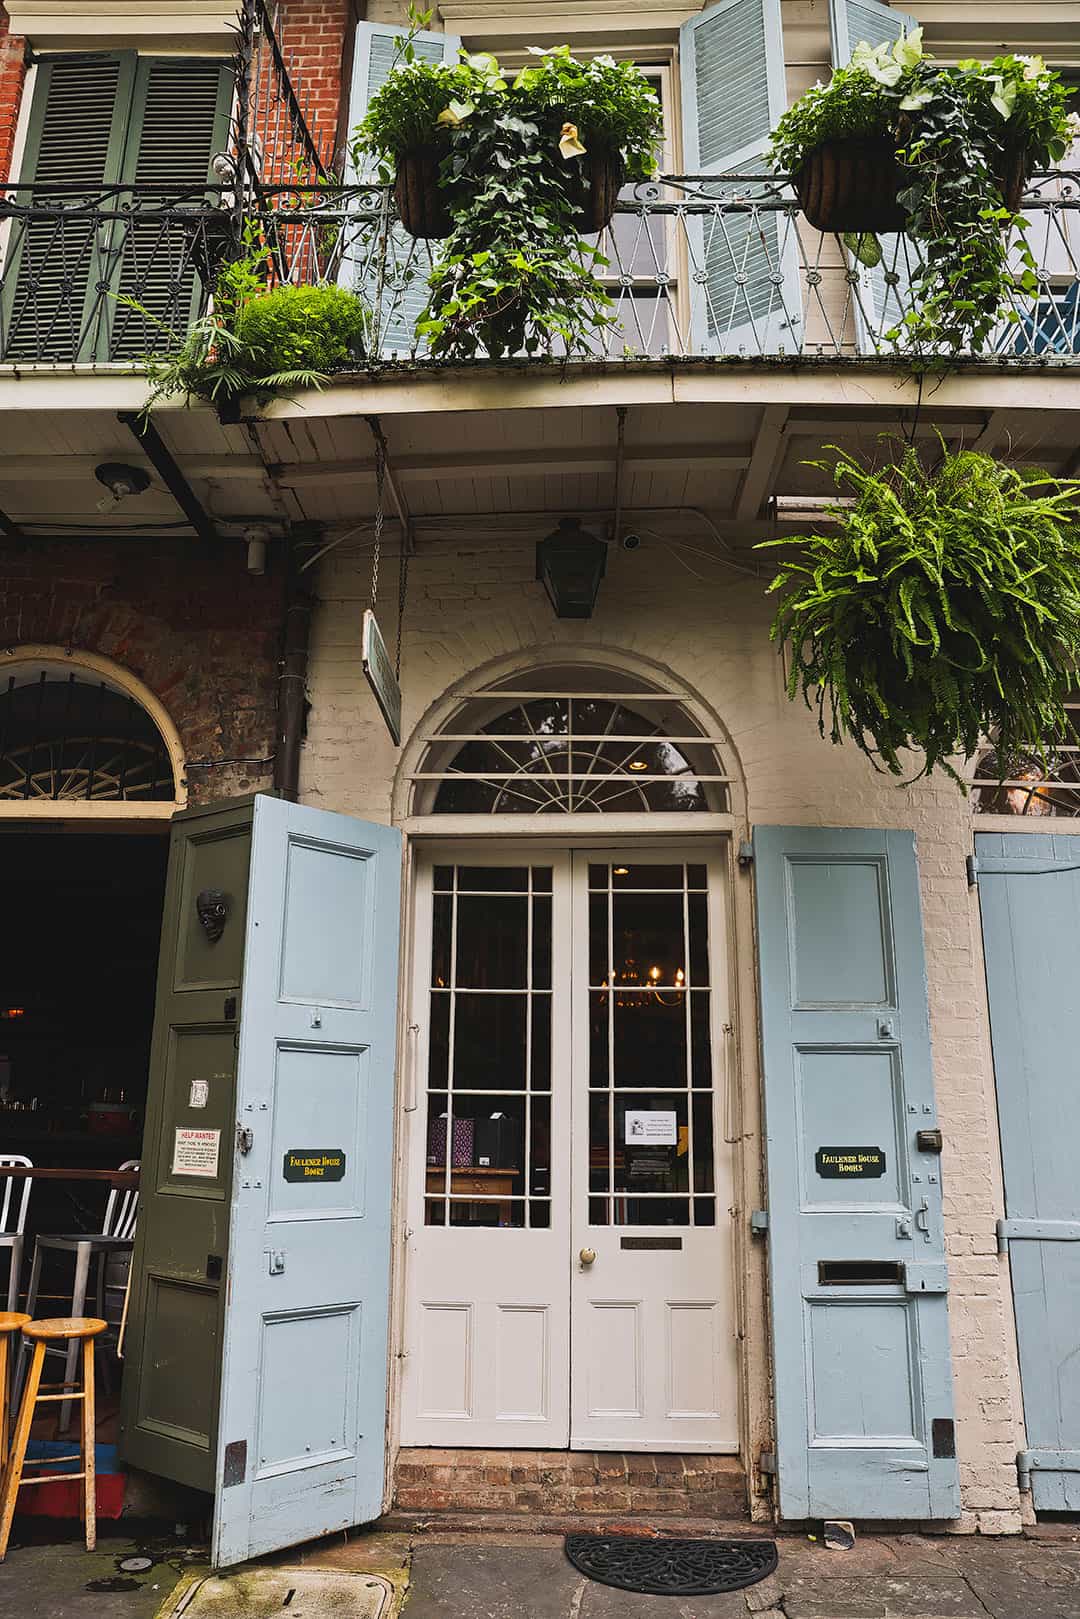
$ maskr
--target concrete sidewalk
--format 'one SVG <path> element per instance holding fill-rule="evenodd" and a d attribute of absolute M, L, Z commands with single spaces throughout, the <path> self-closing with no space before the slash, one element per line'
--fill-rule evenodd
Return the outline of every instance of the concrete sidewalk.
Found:
<path fill-rule="evenodd" d="M 587 1580 L 566 1560 L 561 1536 L 427 1533 L 410 1537 L 371 1533 L 333 1546 L 309 1547 L 294 1561 L 407 1576 L 405 1619 L 751 1619 L 1020 1619 L 1080 1619 L 1080 1524 L 1036 1530 L 1033 1537 L 861 1536 L 849 1552 L 831 1551 L 803 1537 L 780 1536 L 778 1572 L 757 1585 L 729 1595 L 689 1598 L 634 1595 Z"/>
<path fill-rule="evenodd" d="M 212 1610 L 249 1619 L 274 1619 L 282 1614 L 284 1589 L 299 1619 L 326 1619 L 331 1612 L 345 1619 L 415 1619 L 1080 1619 L 1080 1525 L 1043 1526 L 1022 1537 L 1000 1538 L 861 1535 L 850 1552 L 830 1551 L 820 1542 L 793 1535 L 778 1536 L 778 1571 L 757 1585 L 729 1595 L 687 1598 L 634 1595 L 586 1580 L 564 1557 L 562 1536 L 489 1530 L 398 1533 L 366 1529 L 308 1545 L 229 1573 L 237 1599 Z M 72 1537 L 71 1543 L 14 1545 L 0 1572 L 0 1619 L 123 1619 L 177 1619 L 192 1603 L 192 1586 L 205 1568 L 204 1553 L 193 1547 L 112 1539 L 89 1558 Z M 121 1570 L 121 1561 L 135 1551 L 148 1552 L 154 1565 L 132 1577 Z M 281 1579 L 288 1569 L 304 1571 L 302 1580 Z M 355 1576 L 355 1602 L 351 1599 L 344 1575 Z M 319 1572 L 326 1575 L 325 1603 L 319 1596 Z"/>

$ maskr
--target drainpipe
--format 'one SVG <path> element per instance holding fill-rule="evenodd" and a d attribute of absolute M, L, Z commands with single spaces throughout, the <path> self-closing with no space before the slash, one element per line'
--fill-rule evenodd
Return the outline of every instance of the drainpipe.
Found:
<path fill-rule="evenodd" d="M 313 602 L 298 566 L 298 560 L 293 545 L 288 543 L 283 613 L 284 631 L 278 690 L 278 729 L 274 771 L 274 788 L 288 802 L 298 802 L 300 755 L 305 716 L 310 624 Z"/>

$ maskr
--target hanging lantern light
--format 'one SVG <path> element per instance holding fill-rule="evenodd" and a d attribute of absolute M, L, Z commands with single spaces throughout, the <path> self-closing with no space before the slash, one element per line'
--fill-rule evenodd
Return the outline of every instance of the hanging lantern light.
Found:
<path fill-rule="evenodd" d="M 606 566 L 607 545 L 582 529 L 578 517 L 562 517 L 555 531 L 536 544 L 536 579 L 542 582 L 558 618 L 587 619 L 591 617 Z"/>

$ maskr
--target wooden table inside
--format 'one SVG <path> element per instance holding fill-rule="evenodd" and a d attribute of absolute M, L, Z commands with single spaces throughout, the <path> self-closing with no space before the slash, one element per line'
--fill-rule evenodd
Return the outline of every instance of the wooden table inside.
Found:
<path fill-rule="evenodd" d="M 509 1200 L 516 1172 L 512 1169 L 484 1166 L 453 1167 L 450 1172 L 450 1192 L 454 1197 L 498 1198 L 507 1200 L 496 1203 L 501 1224 L 511 1224 L 512 1205 Z M 429 1195 L 442 1193 L 445 1186 L 445 1171 L 443 1167 L 428 1165 L 426 1173 L 426 1189 Z"/>
<path fill-rule="evenodd" d="M 139 1188 L 140 1176 L 138 1171 L 126 1170 L 32 1167 L 17 1165 L 13 1166 L 0 1166 L 0 1182 L 6 1178 L 21 1179 L 73 1181 L 106 1183 L 123 1190 Z"/>

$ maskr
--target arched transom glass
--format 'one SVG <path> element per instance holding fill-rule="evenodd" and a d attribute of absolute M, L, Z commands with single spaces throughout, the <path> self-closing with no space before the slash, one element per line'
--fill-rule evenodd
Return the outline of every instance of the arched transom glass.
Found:
<path fill-rule="evenodd" d="M 63 669 L 48 663 L 36 663 L 5 673 L 0 690 L 0 801 L 174 801 L 175 793 L 173 768 L 165 743 L 150 714 L 131 696 L 92 671 Z"/>
<path fill-rule="evenodd" d="M 719 760 L 715 738 L 704 735 L 680 703 L 668 694 L 641 688 L 622 691 L 613 677 L 606 676 L 590 690 L 559 690 L 558 672 L 549 671 L 546 691 L 490 689 L 472 694 L 475 700 L 431 740 L 418 780 L 434 814 L 495 814 L 699 812 L 728 809 L 728 779 Z"/>

